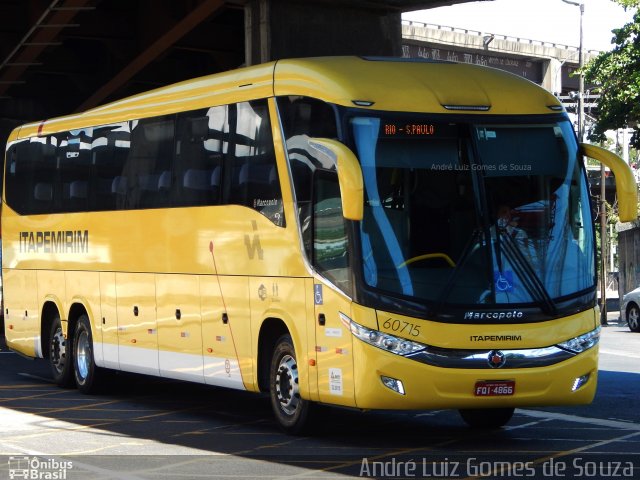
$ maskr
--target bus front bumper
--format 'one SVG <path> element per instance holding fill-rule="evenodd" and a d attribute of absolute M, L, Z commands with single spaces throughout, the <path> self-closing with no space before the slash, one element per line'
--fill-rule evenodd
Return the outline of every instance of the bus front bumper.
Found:
<path fill-rule="evenodd" d="M 596 390 L 598 349 L 597 345 L 568 359 L 549 366 L 528 368 L 494 368 L 478 369 L 442 368 L 418 362 L 414 360 L 387 352 L 354 338 L 353 346 L 354 358 L 355 400 L 358 409 L 441 409 L 521 407 L 587 404 L 592 401 Z M 498 389 L 498 394 L 487 396 L 477 396 L 478 385 L 505 381 L 505 385 L 513 385 L 513 391 Z"/>

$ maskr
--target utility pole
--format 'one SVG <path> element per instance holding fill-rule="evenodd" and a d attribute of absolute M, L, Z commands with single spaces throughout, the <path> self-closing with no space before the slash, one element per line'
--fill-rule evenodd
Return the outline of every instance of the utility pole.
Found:
<path fill-rule="evenodd" d="M 601 289 L 601 313 L 600 324 L 604 326 L 608 325 L 607 317 L 606 294 L 606 281 L 607 277 L 606 273 L 607 257 L 606 253 L 607 249 L 607 225 L 606 202 L 606 178 L 605 165 L 601 163 L 601 180 L 600 203 L 600 219 L 601 233 L 600 244 L 601 248 L 600 263 L 601 273 L 600 277 Z"/>

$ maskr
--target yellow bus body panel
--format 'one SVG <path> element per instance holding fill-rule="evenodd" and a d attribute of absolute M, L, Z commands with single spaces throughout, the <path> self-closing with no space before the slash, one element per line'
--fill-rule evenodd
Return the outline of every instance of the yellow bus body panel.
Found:
<path fill-rule="evenodd" d="M 374 110 L 439 113 L 458 113 L 444 107 L 463 106 L 490 107 L 487 112 L 477 110 L 476 114 L 548 114 L 553 112 L 547 107 L 560 105 L 558 100 L 550 93 L 523 78 L 500 70 L 459 63 L 383 62 L 350 57 L 334 57 L 287 60 L 279 61 L 275 68 L 274 95 L 305 95 L 341 105 L 353 107 L 355 101 L 371 102 Z"/>

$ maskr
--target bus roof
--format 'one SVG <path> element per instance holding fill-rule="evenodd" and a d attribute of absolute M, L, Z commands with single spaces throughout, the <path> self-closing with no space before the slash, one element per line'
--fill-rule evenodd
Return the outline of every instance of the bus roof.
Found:
<path fill-rule="evenodd" d="M 123 99 L 80 113 L 25 125 L 13 131 L 8 141 L 20 138 L 189 110 L 280 95 L 304 95 L 345 106 L 354 106 L 354 102 L 369 104 L 376 110 L 440 113 L 539 114 L 548 114 L 562 109 L 561 104 L 553 95 L 537 85 L 519 76 L 497 69 L 467 64 L 386 58 L 346 57 L 319 57 L 304 59 L 287 59 L 188 80 Z"/>

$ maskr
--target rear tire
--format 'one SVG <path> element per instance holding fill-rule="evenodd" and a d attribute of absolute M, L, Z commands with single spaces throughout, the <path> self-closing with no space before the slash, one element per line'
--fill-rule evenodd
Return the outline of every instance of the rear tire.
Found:
<path fill-rule="evenodd" d="M 503 427 L 512 418 L 515 408 L 493 408 L 491 409 L 460 409 L 459 412 L 463 420 L 472 428 L 481 428 L 490 429 Z"/>
<path fill-rule="evenodd" d="M 74 340 L 74 370 L 75 382 L 79 391 L 85 394 L 95 393 L 100 387 L 103 370 L 96 366 L 93 350 L 93 342 L 90 322 L 87 316 L 83 314 L 78 320 L 75 331 Z"/>
<path fill-rule="evenodd" d="M 280 428 L 289 434 L 301 434 L 308 425 L 309 416 L 312 406 L 311 402 L 300 397 L 299 392 L 299 380 L 296 356 L 291 337 L 287 334 L 281 336 L 278 340 L 272 356 L 270 371 L 270 397 L 273 411 Z"/>
<path fill-rule="evenodd" d="M 73 363 L 73 342 L 71 338 L 64 338 L 60 317 L 56 316 L 52 322 L 49 339 L 49 362 L 54 382 L 61 387 L 68 388 L 74 386 Z"/>
<path fill-rule="evenodd" d="M 628 307 L 627 314 L 627 320 L 629 329 L 633 332 L 640 332 L 640 310 L 638 306 L 634 302 Z"/>

